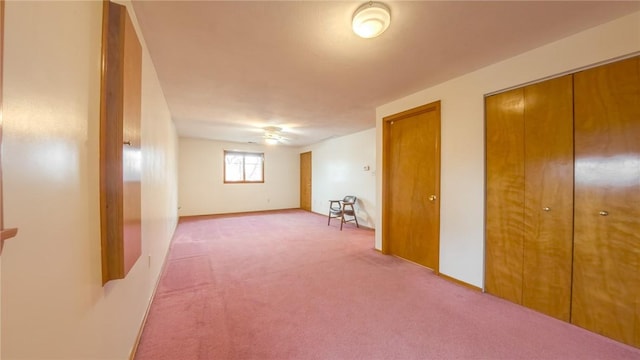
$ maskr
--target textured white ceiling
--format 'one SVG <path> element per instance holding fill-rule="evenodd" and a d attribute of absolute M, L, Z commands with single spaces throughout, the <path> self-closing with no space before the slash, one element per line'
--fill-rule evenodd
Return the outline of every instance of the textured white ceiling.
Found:
<path fill-rule="evenodd" d="M 352 33 L 350 24 L 353 13 L 364 1 L 256 1 L 153 1 L 133 0 L 134 8 L 172 114 L 180 135 L 238 142 L 262 142 L 262 127 L 281 126 L 290 146 L 311 144 L 330 137 L 345 135 L 375 126 L 375 108 L 385 103 L 539 46 L 639 10 L 640 2 L 590 1 L 494 1 L 396 1 L 386 2 L 391 9 L 392 23 L 388 30 L 378 38 L 362 39 Z"/>

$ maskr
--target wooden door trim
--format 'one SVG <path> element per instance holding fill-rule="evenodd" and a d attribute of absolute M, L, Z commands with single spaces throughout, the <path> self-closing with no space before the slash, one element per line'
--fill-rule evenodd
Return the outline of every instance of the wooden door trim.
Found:
<path fill-rule="evenodd" d="M 387 205 L 389 198 L 389 181 L 391 176 L 389 163 L 390 153 L 390 127 L 392 122 L 400 120 L 417 115 L 433 111 L 437 111 L 438 120 L 437 124 L 438 130 L 438 135 L 436 139 L 436 151 L 438 155 L 435 160 L 435 167 L 437 175 L 435 181 L 435 194 L 437 197 L 438 215 L 440 212 L 440 190 L 441 156 L 440 146 L 441 138 L 441 103 L 439 100 L 434 102 L 403 111 L 399 113 L 383 117 L 383 126 L 382 177 L 382 230 L 381 234 L 382 246 L 381 250 L 383 254 L 390 254 L 389 241 L 389 211 Z M 433 270 L 437 275 L 439 271 L 440 229 L 440 216 L 438 216 L 437 228 L 438 238 L 437 244 L 438 252 L 436 265 Z"/>

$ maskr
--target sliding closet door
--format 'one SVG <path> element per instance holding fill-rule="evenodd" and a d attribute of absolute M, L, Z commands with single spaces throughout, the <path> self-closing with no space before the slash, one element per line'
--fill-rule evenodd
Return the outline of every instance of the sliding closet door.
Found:
<path fill-rule="evenodd" d="M 640 146 L 640 61 L 637 57 L 575 74 L 575 234 L 572 311 L 572 323 L 631 345 L 640 346 Z"/>
<path fill-rule="evenodd" d="M 485 288 L 487 292 L 518 304 L 522 304 L 522 294 L 524 213 L 524 90 L 522 88 L 486 97 L 486 217 Z"/>
<path fill-rule="evenodd" d="M 524 122 L 525 126 L 524 157 L 525 169 L 523 285 L 523 305 L 565 321 L 570 321 L 573 223 L 573 77 L 569 75 L 524 87 Z"/>

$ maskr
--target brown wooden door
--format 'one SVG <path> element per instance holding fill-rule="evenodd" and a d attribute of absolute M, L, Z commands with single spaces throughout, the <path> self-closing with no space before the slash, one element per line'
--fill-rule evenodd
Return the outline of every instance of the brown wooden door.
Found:
<path fill-rule="evenodd" d="M 640 61 L 638 57 L 580 72 L 574 75 L 575 89 L 575 218 L 572 323 L 634 346 L 640 346 L 640 315 L 638 311 L 640 298 Z"/>
<path fill-rule="evenodd" d="M 439 240 L 440 136 L 440 103 L 436 102 L 385 118 L 384 139 L 383 179 L 385 208 L 383 215 L 383 252 L 396 255 L 432 269 L 437 272 L 439 267 Z"/>
<path fill-rule="evenodd" d="M 524 89 L 520 88 L 491 96 L 486 98 L 486 211 L 485 288 L 487 292 L 516 303 L 522 304 L 524 219 Z"/>
<path fill-rule="evenodd" d="M 487 176 L 486 211 L 486 255 L 485 288 L 489 293 L 526 306 L 568 322 L 570 314 L 573 219 L 573 150 L 572 77 L 570 75 L 486 97 L 486 172 Z"/>
<path fill-rule="evenodd" d="M 522 305 L 565 321 L 570 321 L 573 226 L 573 82 L 572 74 L 525 87 L 524 93 L 524 228 Z"/>
<path fill-rule="evenodd" d="M 310 152 L 300 153 L 300 208 L 304 210 L 311 211 L 312 170 L 312 153 Z"/>

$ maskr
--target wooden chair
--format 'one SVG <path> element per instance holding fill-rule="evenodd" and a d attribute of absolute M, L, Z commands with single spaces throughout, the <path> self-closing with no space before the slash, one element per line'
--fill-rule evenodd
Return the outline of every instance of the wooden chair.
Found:
<path fill-rule="evenodd" d="M 343 224 L 347 222 L 351 222 L 355 221 L 357 227 L 360 228 L 357 219 L 354 206 L 358 197 L 352 196 L 346 196 L 341 200 L 329 200 L 330 203 L 330 207 L 328 219 L 328 227 L 332 218 L 340 218 L 341 220 L 340 231 L 343 227 Z M 347 220 L 344 215 L 352 217 L 351 219 Z"/>

